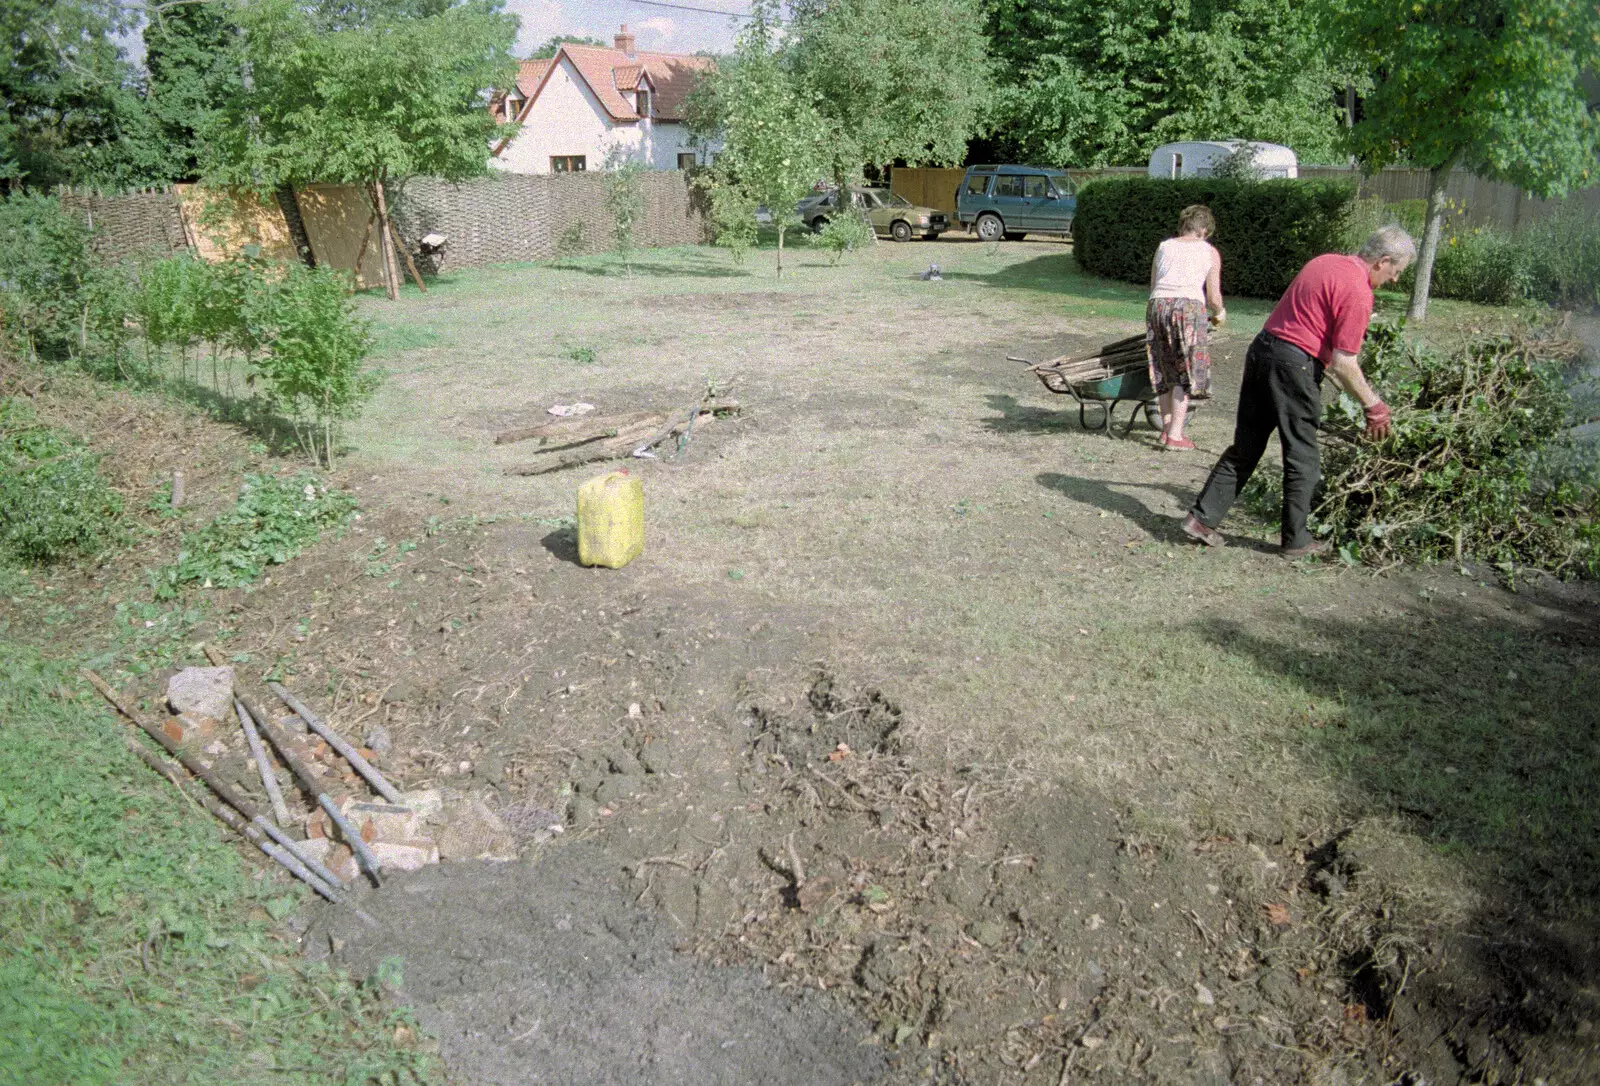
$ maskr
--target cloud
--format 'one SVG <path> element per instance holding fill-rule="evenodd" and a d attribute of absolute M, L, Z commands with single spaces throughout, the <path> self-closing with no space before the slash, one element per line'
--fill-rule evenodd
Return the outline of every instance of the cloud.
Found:
<path fill-rule="evenodd" d="M 659 37 L 661 44 L 671 43 L 679 27 L 673 18 L 664 16 L 647 19 L 635 25 L 635 31 L 643 39 L 641 44 L 649 40 L 645 35 L 652 34 Z M 648 44 L 656 44 L 653 40 Z"/>

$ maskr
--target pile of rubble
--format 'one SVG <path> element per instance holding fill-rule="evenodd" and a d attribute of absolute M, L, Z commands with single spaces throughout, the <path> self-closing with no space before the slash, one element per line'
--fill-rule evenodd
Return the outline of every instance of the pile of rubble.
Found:
<path fill-rule="evenodd" d="M 211 650 L 212 667 L 186 667 L 169 678 L 164 702 L 171 715 L 152 722 L 126 705 L 96 674 L 85 676 L 119 710 L 211 791 L 202 797 L 208 809 L 325 897 L 336 901 L 365 874 L 375 886 L 385 872 L 411 871 L 445 860 L 511 861 L 525 840 L 542 840 L 562 830 L 556 819 L 529 829 L 519 817 L 514 829 L 480 798 L 433 786 L 402 791 L 389 782 L 378 768 L 389 760 L 391 741 L 381 727 L 368 732 L 365 746 L 354 747 L 295 695 L 276 683 L 267 683 L 273 701 L 241 690 L 236 673 Z M 184 788 L 190 784 L 177 768 L 129 737 L 134 753 Z M 262 709 L 275 700 L 285 708 L 276 715 Z"/>

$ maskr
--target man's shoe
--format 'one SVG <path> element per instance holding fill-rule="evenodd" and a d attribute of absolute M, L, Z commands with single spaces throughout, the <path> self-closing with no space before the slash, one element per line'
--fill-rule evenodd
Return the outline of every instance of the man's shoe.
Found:
<path fill-rule="evenodd" d="M 1319 540 L 1314 540 L 1310 543 L 1296 547 L 1281 547 L 1279 554 L 1286 559 L 1295 559 L 1321 556 L 1330 549 L 1327 541 Z"/>
<path fill-rule="evenodd" d="M 1182 529 L 1185 534 L 1196 541 L 1210 547 L 1219 547 L 1225 545 L 1225 539 L 1220 533 L 1202 523 L 1192 513 L 1187 515 L 1182 523 Z"/>

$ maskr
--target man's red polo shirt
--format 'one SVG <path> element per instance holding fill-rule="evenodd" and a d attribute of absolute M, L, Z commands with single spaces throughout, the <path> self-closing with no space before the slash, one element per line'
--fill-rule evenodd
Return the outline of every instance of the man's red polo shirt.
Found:
<path fill-rule="evenodd" d="M 1289 286 L 1264 325 L 1264 330 L 1299 347 L 1325 363 L 1330 362 L 1333 349 L 1355 354 L 1360 350 L 1373 308 L 1374 298 L 1367 264 L 1354 255 L 1326 254 L 1310 260 Z"/>

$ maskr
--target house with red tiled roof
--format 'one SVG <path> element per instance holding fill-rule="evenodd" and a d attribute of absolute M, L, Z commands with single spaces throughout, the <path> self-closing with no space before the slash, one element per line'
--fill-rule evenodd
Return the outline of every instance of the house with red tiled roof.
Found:
<path fill-rule="evenodd" d="M 490 108 L 501 121 L 519 124 L 514 134 L 498 139 L 492 147 L 491 165 L 509 172 L 535 174 L 584 171 L 603 168 L 610 156 L 620 156 L 659 169 L 683 169 L 704 162 L 708 148 L 691 146 L 683 124 L 685 105 L 696 81 L 714 65 L 712 58 L 635 50 L 635 39 L 623 25 L 611 48 L 566 43 L 551 59 L 522 61 L 514 86 L 491 101 Z"/>

